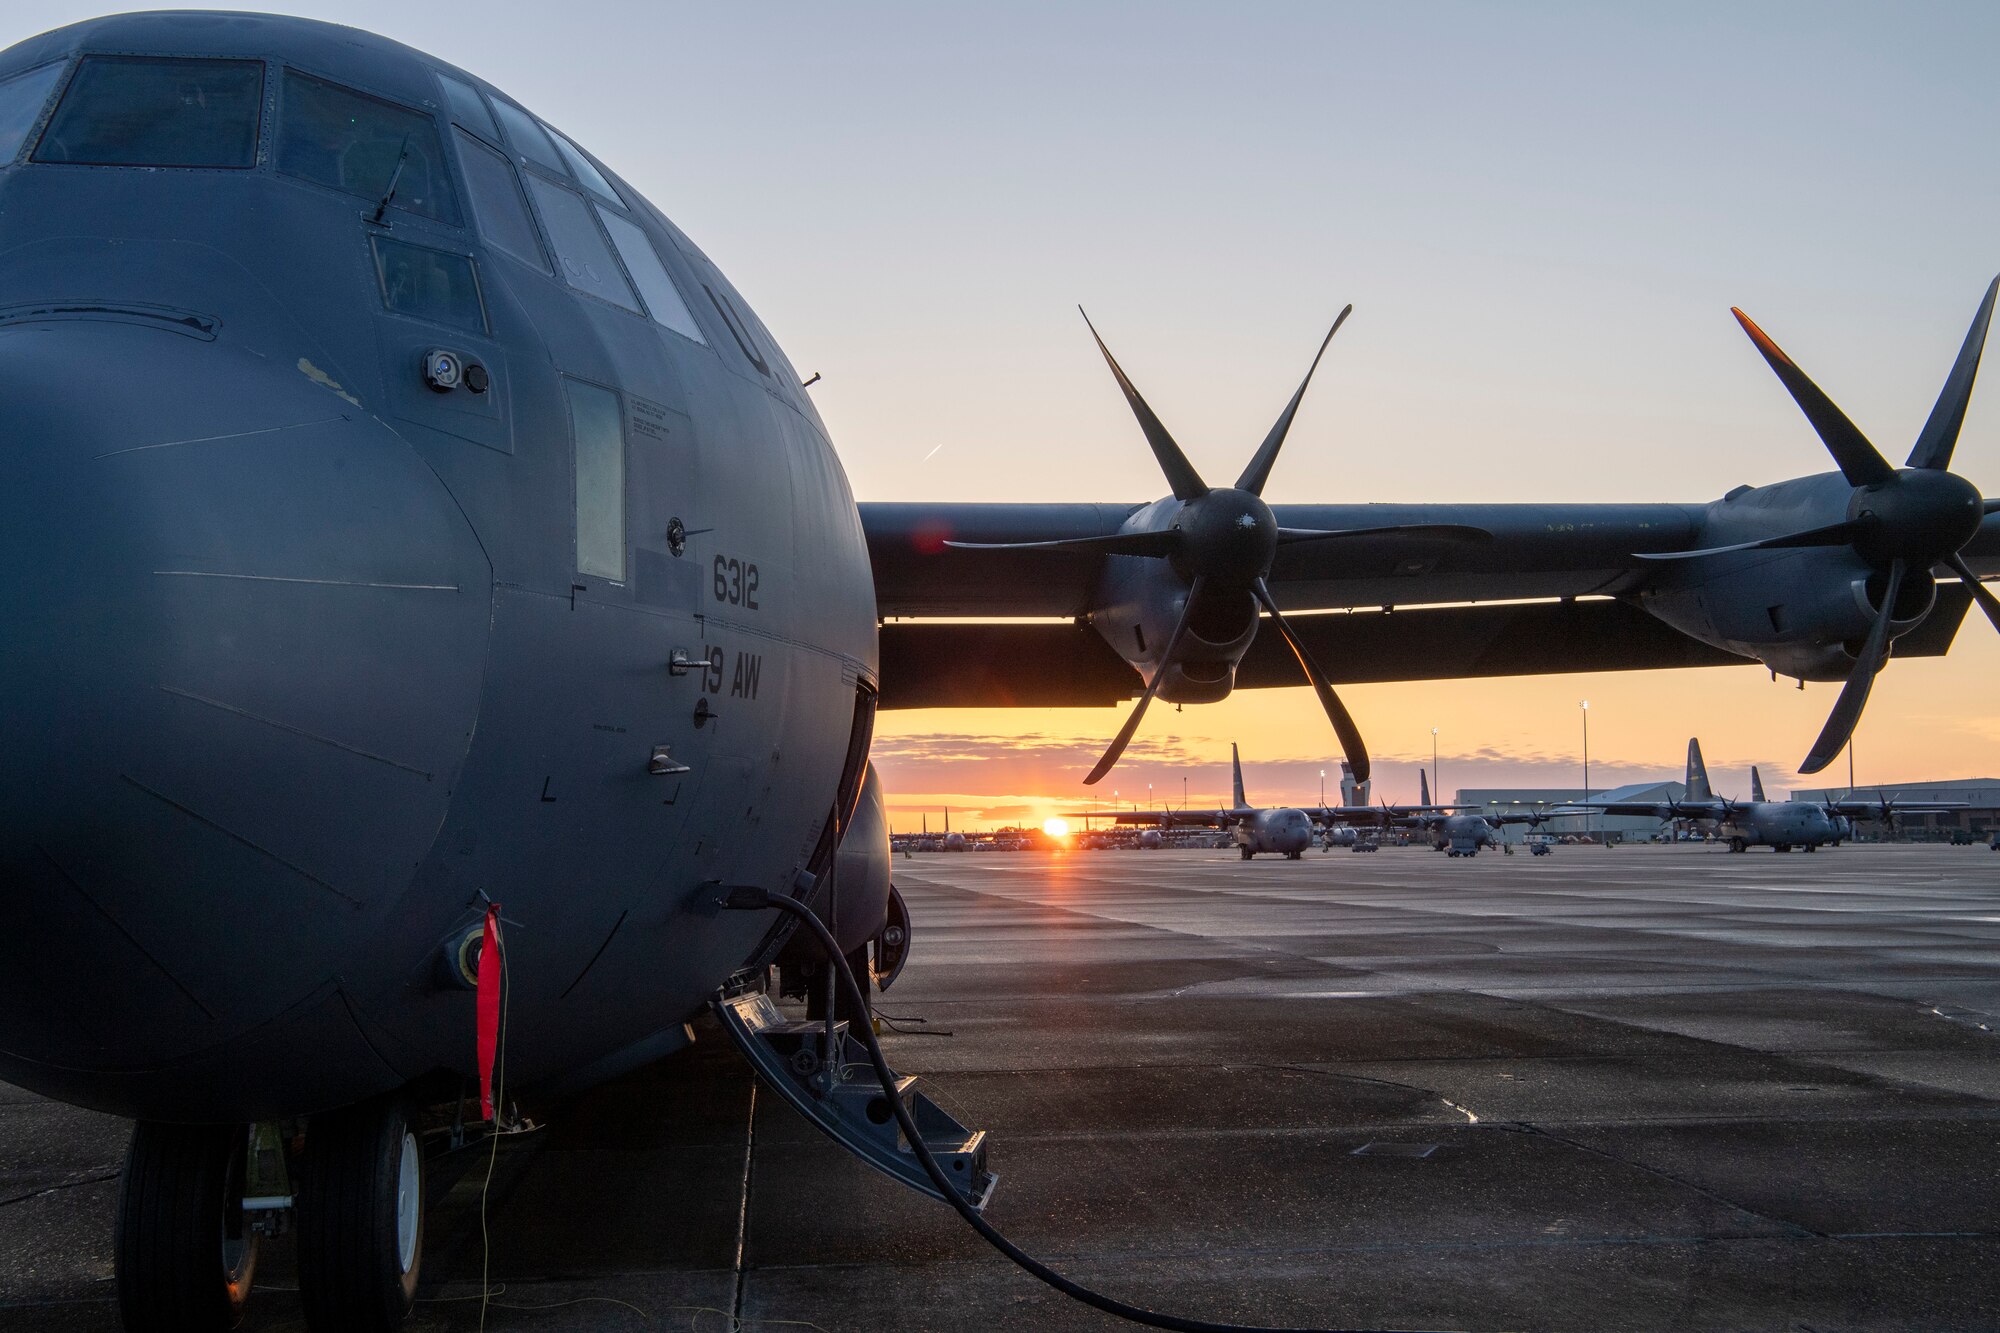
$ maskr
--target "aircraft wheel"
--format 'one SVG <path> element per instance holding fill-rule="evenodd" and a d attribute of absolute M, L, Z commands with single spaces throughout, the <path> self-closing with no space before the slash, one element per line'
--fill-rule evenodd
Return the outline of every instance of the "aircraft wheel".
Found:
<path fill-rule="evenodd" d="M 244 1126 L 179 1125 L 142 1122 L 135 1125 L 121 1177 L 114 1247 L 114 1268 L 122 1324 L 131 1333 L 229 1330 L 240 1321 L 252 1284 L 259 1238 L 245 1226 L 241 1207 L 247 1130 Z"/>
<path fill-rule="evenodd" d="M 402 1327 L 411 1308 L 421 1262 L 425 1198 L 422 1153 L 405 1101 L 393 1096 L 313 1117 L 308 1126 L 297 1207 L 297 1250 L 299 1285 L 308 1327 L 316 1333 L 390 1333 Z"/>
<path fill-rule="evenodd" d="M 1302 852 L 1294 851 L 1286 854 L 1288 859 L 1299 860 L 1302 858 Z"/>
<path fill-rule="evenodd" d="M 1254 853 L 1248 846 L 1240 848 L 1240 859 L 1244 861 L 1249 861 L 1253 859 Z"/>
<path fill-rule="evenodd" d="M 1744 853 L 1747 849 L 1747 842 L 1740 836 L 1731 838 L 1729 849 L 1731 853 Z"/>
<path fill-rule="evenodd" d="M 1792 850 L 1792 846 L 1787 843 L 1779 843 L 1774 845 L 1773 849 L 1775 853 L 1788 853 Z"/>
<path fill-rule="evenodd" d="M 1803 845 L 1803 850 L 1807 853 L 1814 853 L 1819 849 L 1817 844 L 1809 842 Z"/>

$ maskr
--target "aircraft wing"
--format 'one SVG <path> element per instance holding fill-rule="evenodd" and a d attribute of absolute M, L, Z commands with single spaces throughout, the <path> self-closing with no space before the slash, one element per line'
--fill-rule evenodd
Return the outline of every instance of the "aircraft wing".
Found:
<path fill-rule="evenodd" d="M 1249 812 L 1223 809 L 1200 810 L 1196 809 L 1163 809 L 1157 810 L 1096 811 L 1073 814 L 1066 818 L 1111 818 L 1116 825 L 1162 828 L 1177 827 L 1226 827 L 1241 821 Z"/>
<path fill-rule="evenodd" d="M 1880 818 L 1885 809 L 1895 815 L 1947 813 L 1968 808 L 1967 804 L 1943 802 L 1905 803 L 1892 799 L 1886 802 L 1880 801 L 1850 800 L 1820 802 L 1823 809 L 1851 818 Z"/>
<path fill-rule="evenodd" d="M 1416 820 L 1426 815 L 1442 818 L 1459 807 L 1434 805 L 1364 805 L 1309 808 L 1307 812 L 1316 824 L 1324 825 L 1336 823 L 1385 827 Z"/>
<path fill-rule="evenodd" d="M 1345 683 L 1742 664 L 1749 660 L 1696 641 L 1621 599 L 1651 573 L 1633 553 L 1682 549 L 1694 540 L 1696 505 L 1277 505 L 1272 510 L 1280 526 L 1318 529 L 1410 524 L 1468 524 L 1493 534 L 1490 543 L 1460 544 L 1404 535 L 1286 546 L 1279 551 L 1269 580 L 1274 597 L 1333 683 Z M 1135 697 L 1144 688 L 1140 675 L 1087 623 L 1107 557 L 1096 553 L 966 550 L 944 544 L 1069 540 L 1115 534 L 1138 504 L 863 503 L 859 508 L 873 565 L 880 631 L 881 707 L 1104 706 Z M 1298 666 L 1281 635 L 1259 633 L 1237 668 L 1237 689 L 1297 685 Z M 1939 611 L 1896 644 L 1898 657 L 1937 655 L 1947 648 L 1971 599 L 1961 586 L 1938 587 Z"/>
<path fill-rule="evenodd" d="M 1624 817 L 1650 817 L 1662 820 L 1677 819 L 1720 820 L 1728 815 L 1728 806 L 1723 802 L 1696 801 L 1673 804 L 1650 802 L 1606 802 L 1573 801 L 1565 803 L 1559 814 L 1574 814 L 1589 811 Z"/>

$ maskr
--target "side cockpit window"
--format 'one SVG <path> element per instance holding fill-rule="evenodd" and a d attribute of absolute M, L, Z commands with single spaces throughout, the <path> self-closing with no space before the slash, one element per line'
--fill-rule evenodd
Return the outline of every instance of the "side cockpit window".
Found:
<path fill-rule="evenodd" d="M 0 166 L 12 162 L 24 141 L 39 119 L 51 91 L 60 77 L 63 67 L 59 62 L 36 68 L 0 81 Z"/>
<path fill-rule="evenodd" d="M 508 102 L 495 98 L 494 107 L 505 129 L 509 145 L 526 160 L 558 176 L 567 176 L 567 169 L 552 143 L 536 121 L 524 111 Z"/>
<path fill-rule="evenodd" d="M 445 95 L 447 107 L 452 118 L 467 129 L 491 142 L 498 143 L 500 139 L 498 130 L 491 113 L 476 89 L 463 81 L 440 73 L 438 79 Z"/>
<path fill-rule="evenodd" d="M 651 242 L 636 224 L 599 205 L 595 210 L 656 322 L 698 343 L 705 341 L 675 283 L 659 258 Z"/>
<path fill-rule="evenodd" d="M 387 198 L 391 206 L 454 225 L 461 221 L 436 127 L 429 115 L 294 71 L 286 71 L 278 135 L 277 170 L 376 202 Z"/>
<path fill-rule="evenodd" d="M 244 60 L 87 56 L 82 60 L 33 155 L 34 162 L 89 165 L 245 169 L 255 166 L 260 133 L 263 63 Z"/>
<path fill-rule="evenodd" d="M 488 244 L 548 274 L 550 270 L 512 165 L 504 157 L 462 129 L 458 133 L 459 154 L 476 227 Z"/>
<path fill-rule="evenodd" d="M 529 188 L 555 248 L 559 270 L 572 287 L 638 314 L 639 304 L 591 214 L 590 206 L 581 196 L 532 173 L 528 177 Z"/>
<path fill-rule="evenodd" d="M 372 241 L 384 307 L 391 311 L 484 334 L 487 326 L 475 268 L 467 257 L 376 235 Z"/>
<path fill-rule="evenodd" d="M 577 180 L 598 197 L 616 206 L 624 207 L 625 203 L 607 179 L 585 155 L 569 140 L 559 132 L 544 126 Z"/>

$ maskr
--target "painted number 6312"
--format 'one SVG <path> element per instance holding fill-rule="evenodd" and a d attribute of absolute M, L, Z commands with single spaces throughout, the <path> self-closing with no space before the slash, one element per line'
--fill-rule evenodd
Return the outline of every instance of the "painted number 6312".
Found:
<path fill-rule="evenodd" d="M 759 605 L 756 596 L 759 585 L 759 572 L 756 563 L 718 555 L 714 559 L 712 569 L 712 589 L 715 600 L 724 604 L 740 606 L 750 610 L 759 610 Z"/>

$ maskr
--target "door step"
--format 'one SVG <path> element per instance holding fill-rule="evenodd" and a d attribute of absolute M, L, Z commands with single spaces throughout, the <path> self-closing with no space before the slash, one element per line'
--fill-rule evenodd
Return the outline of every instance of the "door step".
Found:
<path fill-rule="evenodd" d="M 751 993 L 716 1000 L 714 1008 L 723 1026 L 767 1085 L 825 1133 L 873 1168 L 933 1198 L 944 1198 L 911 1149 L 877 1079 L 864 1044 L 849 1034 L 846 1021 L 827 1023 L 788 1019 L 766 993 Z M 982 1211 L 991 1196 L 998 1177 L 986 1167 L 986 1132 L 969 1130 L 917 1088 L 914 1076 L 896 1079 L 897 1091 L 928 1147 L 965 1201 Z"/>

